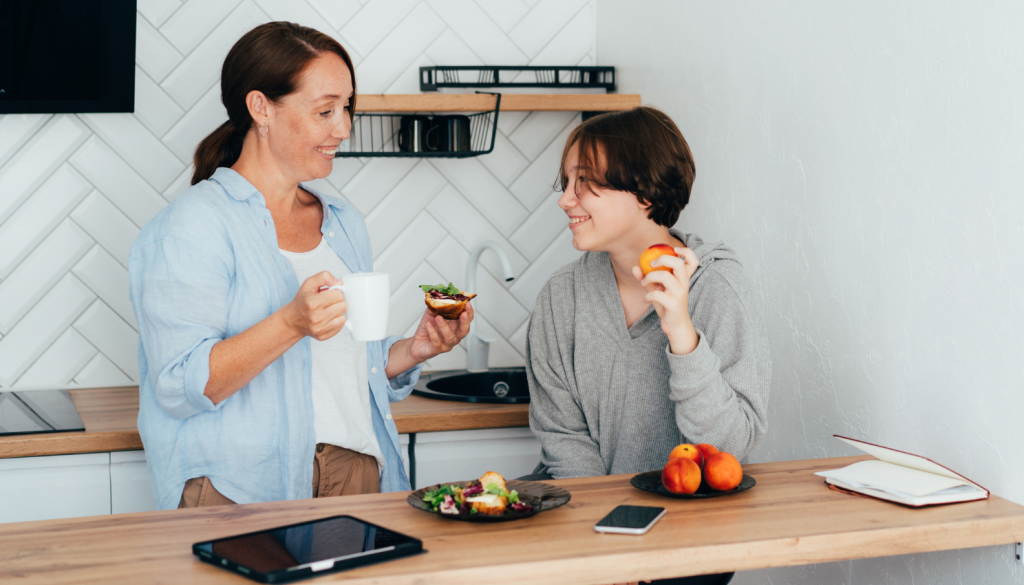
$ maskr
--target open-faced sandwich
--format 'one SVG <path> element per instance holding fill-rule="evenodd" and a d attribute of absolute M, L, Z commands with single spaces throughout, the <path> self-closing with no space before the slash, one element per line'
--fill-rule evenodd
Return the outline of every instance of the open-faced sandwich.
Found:
<path fill-rule="evenodd" d="M 508 491 L 503 477 L 495 472 L 487 472 L 478 480 L 474 480 L 464 487 L 448 484 L 438 486 L 425 492 L 423 499 L 432 509 L 443 514 L 456 515 L 476 514 L 495 515 L 502 515 L 510 511 L 517 512 L 533 512 L 533 506 L 521 502 L 515 490 Z"/>
<path fill-rule="evenodd" d="M 442 284 L 436 285 L 419 285 L 425 294 L 425 302 L 432 312 L 439 315 L 448 320 L 458 319 L 463 312 L 467 303 L 478 295 L 461 291 L 451 283 L 446 286 Z"/>

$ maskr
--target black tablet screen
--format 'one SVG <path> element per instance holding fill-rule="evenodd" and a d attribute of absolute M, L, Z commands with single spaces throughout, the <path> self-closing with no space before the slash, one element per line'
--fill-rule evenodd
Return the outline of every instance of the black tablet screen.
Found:
<path fill-rule="evenodd" d="M 265 573 L 281 571 L 332 559 L 372 557 L 374 552 L 383 552 L 407 543 L 418 543 L 415 539 L 359 520 L 349 516 L 340 516 L 298 525 L 222 539 L 202 544 L 198 548 L 253 570 Z"/>

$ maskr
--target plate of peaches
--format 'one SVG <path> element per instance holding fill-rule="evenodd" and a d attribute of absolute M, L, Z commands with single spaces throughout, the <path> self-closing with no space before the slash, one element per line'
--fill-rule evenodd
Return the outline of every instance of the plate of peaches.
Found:
<path fill-rule="evenodd" d="M 571 494 L 563 488 L 542 482 L 518 480 L 506 480 L 494 471 L 486 473 L 478 479 L 436 485 L 414 491 L 407 498 L 408 503 L 418 509 L 451 519 L 472 522 L 499 522 L 526 518 L 562 506 L 570 500 Z"/>
<path fill-rule="evenodd" d="M 721 452 L 710 444 L 681 444 L 673 449 L 666 464 L 662 469 L 639 474 L 631 478 L 630 484 L 635 488 L 664 496 L 685 499 L 701 499 L 735 494 L 749 489 L 756 485 L 756 479 L 743 473 L 741 464 L 732 454 Z"/>

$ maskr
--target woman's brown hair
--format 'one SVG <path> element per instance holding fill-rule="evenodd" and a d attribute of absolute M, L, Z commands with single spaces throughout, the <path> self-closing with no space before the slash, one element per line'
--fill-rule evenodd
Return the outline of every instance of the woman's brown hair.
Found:
<path fill-rule="evenodd" d="M 245 34 L 234 44 L 225 59 L 221 75 L 221 100 L 227 111 L 229 119 L 200 142 L 195 151 L 192 185 L 211 177 L 218 167 L 231 167 L 240 156 L 245 137 L 253 123 L 245 99 L 251 91 L 261 91 L 272 103 L 295 91 L 299 77 L 311 60 L 326 52 L 336 53 L 347 66 L 351 75 L 353 94 L 350 104 L 349 116 L 354 112 L 356 99 L 354 67 L 348 53 L 335 39 L 314 29 L 290 22 L 271 22 L 256 27 Z"/>
<path fill-rule="evenodd" d="M 648 205 L 648 218 L 661 226 L 672 227 L 687 204 L 695 176 L 695 166 L 689 146 L 676 125 L 666 114 L 652 107 L 637 107 L 627 111 L 606 113 L 589 119 L 575 128 L 569 136 L 563 151 L 558 179 L 562 191 L 568 188 L 569 178 L 565 168 L 566 158 L 573 145 L 578 144 L 578 167 L 585 170 L 587 179 L 605 188 L 633 193 L 641 203 Z"/>

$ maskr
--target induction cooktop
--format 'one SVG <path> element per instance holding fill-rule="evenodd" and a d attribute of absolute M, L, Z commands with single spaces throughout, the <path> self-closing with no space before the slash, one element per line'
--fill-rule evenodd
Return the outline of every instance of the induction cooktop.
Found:
<path fill-rule="evenodd" d="M 0 392 L 0 436 L 5 435 L 84 431 L 84 425 L 68 392 L 64 390 L 43 390 L 39 391 Z"/>

